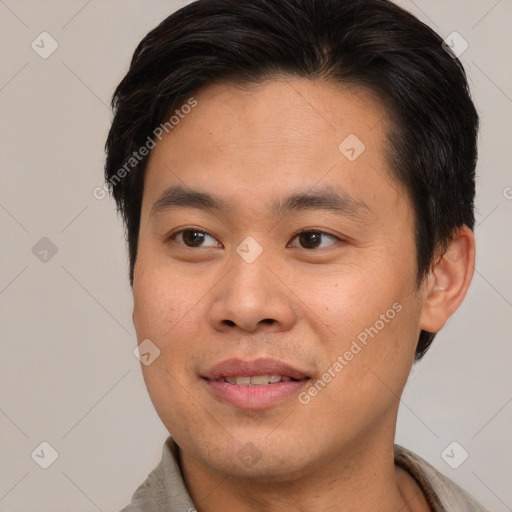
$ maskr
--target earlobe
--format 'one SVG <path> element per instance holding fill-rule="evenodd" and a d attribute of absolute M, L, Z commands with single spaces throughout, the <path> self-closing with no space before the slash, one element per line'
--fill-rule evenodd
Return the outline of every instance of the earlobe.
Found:
<path fill-rule="evenodd" d="M 470 284 L 473 275 L 475 262 L 475 243 L 474 234 L 467 226 L 463 226 L 457 232 L 449 243 L 444 253 L 438 257 L 424 283 L 424 299 L 420 321 L 420 329 L 434 333 L 439 331 L 445 324 L 448 319 L 462 303 Z"/>

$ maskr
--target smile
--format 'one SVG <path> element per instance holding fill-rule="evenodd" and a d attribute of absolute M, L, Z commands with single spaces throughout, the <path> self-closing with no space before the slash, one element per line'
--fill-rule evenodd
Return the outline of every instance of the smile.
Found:
<path fill-rule="evenodd" d="M 305 371 L 299 369 L 292 365 L 281 360 L 265 358 L 260 358 L 251 360 L 235 359 L 229 359 L 216 364 L 201 376 L 211 397 L 220 402 L 240 409 L 259 410 L 272 408 L 298 394 L 307 384 L 311 380 Z"/>
<path fill-rule="evenodd" d="M 233 385 L 244 386 L 261 386 L 279 383 L 280 382 L 288 382 L 294 379 L 288 376 L 274 375 L 259 375 L 257 376 L 247 376 L 225 377 L 223 381 Z"/>

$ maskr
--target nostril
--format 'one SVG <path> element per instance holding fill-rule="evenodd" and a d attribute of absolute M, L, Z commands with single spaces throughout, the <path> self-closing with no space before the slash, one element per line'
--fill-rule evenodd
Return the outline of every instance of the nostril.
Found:
<path fill-rule="evenodd" d="M 261 321 L 264 323 L 271 324 L 272 324 L 276 321 L 273 319 L 265 319 Z"/>

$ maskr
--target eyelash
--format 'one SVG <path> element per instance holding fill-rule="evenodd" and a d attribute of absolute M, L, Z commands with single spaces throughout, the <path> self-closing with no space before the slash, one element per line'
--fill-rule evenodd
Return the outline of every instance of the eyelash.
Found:
<path fill-rule="evenodd" d="M 298 232 L 292 237 L 292 241 L 298 237 L 303 234 L 311 234 L 309 233 L 319 234 L 333 239 L 337 242 L 341 242 L 345 241 L 336 236 L 321 230 L 308 229 L 306 230 L 302 230 Z M 216 240 L 212 235 L 205 231 L 197 228 L 191 227 L 181 229 L 170 234 L 165 240 L 166 244 L 167 242 L 174 241 L 177 236 L 188 231 L 195 231 L 195 232 L 207 235 Z M 200 246 L 198 247 L 193 247 L 183 244 L 177 243 L 188 249 L 201 248 L 205 248 Z M 303 248 L 309 251 L 319 250 L 317 248 L 310 249 L 306 248 Z"/>

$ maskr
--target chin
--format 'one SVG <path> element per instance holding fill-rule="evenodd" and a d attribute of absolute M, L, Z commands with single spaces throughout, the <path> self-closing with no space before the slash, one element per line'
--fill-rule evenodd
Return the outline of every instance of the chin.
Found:
<path fill-rule="evenodd" d="M 183 453 L 195 459 L 212 470 L 228 477 L 244 479 L 250 477 L 252 481 L 264 483 L 289 481 L 300 477 L 311 471 L 315 463 L 306 458 L 311 452 L 312 443 L 302 438 L 299 432 L 293 435 L 289 433 L 285 439 L 281 436 L 277 435 L 272 439 L 271 429 L 259 430 L 252 435 L 250 431 L 242 429 L 232 429 L 228 435 L 224 430 L 221 437 L 209 436 L 203 434 L 191 437 L 189 432 L 184 433 L 183 440 L 178 433 L 173 437 L 181 447 Z M 204 432 L 212 432 L 211 428 Z"/>

